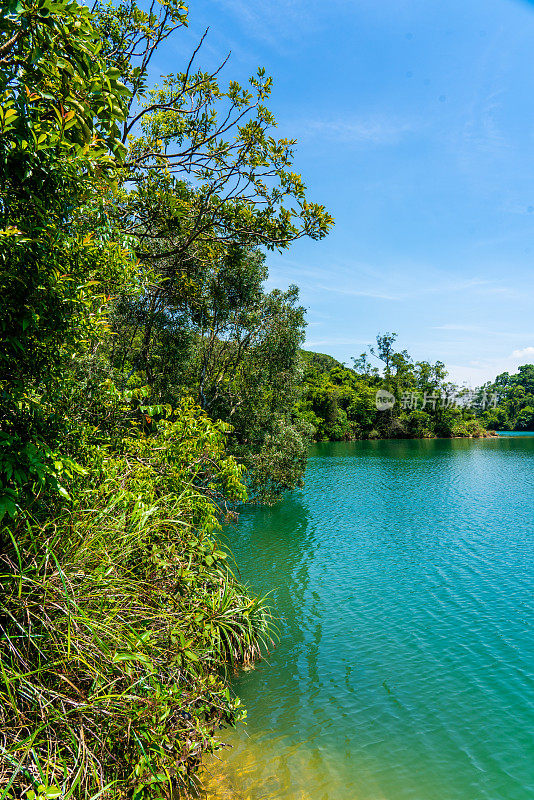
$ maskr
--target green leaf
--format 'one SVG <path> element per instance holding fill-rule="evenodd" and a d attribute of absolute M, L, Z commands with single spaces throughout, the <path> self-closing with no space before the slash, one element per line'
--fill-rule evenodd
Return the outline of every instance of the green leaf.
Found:
<path fill-rule="evenodd" d="M 190 650 L 186 650 L 182 652 L 184 656 L 188 661 L 195 662 L 201 661 L 200 660 L 199 656 L 194 653 L 194 652 Z"/>

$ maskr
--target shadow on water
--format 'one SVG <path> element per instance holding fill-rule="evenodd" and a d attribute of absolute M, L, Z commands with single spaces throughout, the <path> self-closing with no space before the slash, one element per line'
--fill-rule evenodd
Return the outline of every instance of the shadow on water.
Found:
<path fill-rule="evenodd" d="M 305 490 L 292 494 L 273 509 L 246 509 L 227 539 L 244 578 L 258 594 L 272 590 L 269 601 L 279 619 L 280 641 L 267 660 L 237 679 L 234 687 L 248 710 L 248 725 L 226 735 L 233 748 L 223 760 L 208 764 L 209 799 L 245 800 L 530 800 L 534 795 L 532 739 L 534 696 L 534 671 L 532 641 L 534 502 L 532 461 L 534 438 L 511 437 L 493 440 L 377 441 L 318 445 L 311 449 Z"/>
<path fill-rule="evenodd" d="M 256 595 L 267 595 L 267 602 L 274 613 L 277 633 L 275 646 L 265 661 L 259 663 L 253 671 L 244 673 L 235 681 L 235 689 L 243 700 L 259 734 L 266 716 L 269 721 L 266 736 L 279 727 L 285 730 L 292 726 L 299 728 L 292 709 L 287 708 L 286 697 L 300 695 L 299 670 L 287 671 L 287 661 L 296 664 L 305 652 L 307 661 L 313 671 L 313 656 L 321 636 L 321 627 L 314 615 L 314 599 L 309 590 L 310 570 L 314 555 L 314 531 L 306 505 L 300 492 L 295 492 L 282 503 L 272 508 L 253 507 L 244 509 L 237 528 L 229 533 L 229 543 L 242 577 Z M 265 691 L 269 691 L 272 703 L 269 709 L 254 700 Z"/>

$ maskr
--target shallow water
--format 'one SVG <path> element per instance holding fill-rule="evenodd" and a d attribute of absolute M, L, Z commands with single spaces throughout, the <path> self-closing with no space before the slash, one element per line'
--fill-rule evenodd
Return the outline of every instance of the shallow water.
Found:
<path fill-rule="evenodd" d="M 532 637 L 534 500 L 534 438 L 506 437 L 486 440 L 382 441 L 317 445 L 311 452 L 305 489 L 288 497 L 277 508 L 247 510 L 228 537 L 243 577 L 258 593 L 272 590 L 271 603 L 279 618 L 280 641 L 268 660 L 239 678 L 234 687 L 248 709 L 248 726 L 225 736 L 234 746 L 223 762 L 210 763 L 209 798 L 307 800 L 530 800 L 534 797 L 534 642 Z"/>

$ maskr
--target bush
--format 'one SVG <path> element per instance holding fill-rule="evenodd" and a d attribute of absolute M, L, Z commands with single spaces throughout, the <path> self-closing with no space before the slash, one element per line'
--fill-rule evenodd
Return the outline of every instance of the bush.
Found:
<path fill-rule="evenodd" d="M 269 614 L 261 602 L 250 598 L 228 567 L 228 555 L 215 539 L 222 515 L 232 516 L 231 503 L 244 497 L 240 466 L 224 453 L 225 425 L 211 423 L 196 407 L 186 404 L 177 411 L 136 406 L 117 391 L 104 393 L 113 407 L 130 408 L 150 429 L 129 426 L 99 444 L 100 461 L 75 487 L 74 500 L 54 518 L 42 521 L 20 516 L 17 525 L 3 529 L 2 584 L 0 708 L 1 750 L 0 787 L 9 798 L 29 790 L 44 796 L 93 797 L 102 791 L 106 797 L 162 797 L 191 786 L 201 754 L 217 747 L 215 732 L 221 725 L 234 723 L 239 715 L 238 703 L 228 691 L 227 667 L 256 658 L 268 634 Z M 89 436 L 82 443 L 88 456 L 93 450 Z M 156 424 L 148 412 L 163 416 Z"/>

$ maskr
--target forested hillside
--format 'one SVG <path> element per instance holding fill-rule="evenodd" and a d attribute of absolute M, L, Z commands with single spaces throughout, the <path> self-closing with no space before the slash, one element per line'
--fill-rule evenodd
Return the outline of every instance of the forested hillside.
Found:
<path fill-rule="evenodd" d="M 353 360 L 353 368 L 346 367 L 328 355 L 302 351 L 305 367 L 302 396 L 297 406 L 296 415 L 313 427 L 315 439 L 319 441 L 383 438 L 414 438 L 480 436 L 486 435 L 485 420 L 479 419 L 480 403 L 479 398 L 471 398 L 466 390 L 447 381 L 445 365 L 439 362 L 414 361 L 406 351 L 395 351 L 396 334 L 377 335 L 376 345 Z M 384 391 L 391 395 L 383 408 L 377 408 L 377 394 Z M 487 403 L 491 402 L 492 393 L 488 393 Z"/>

